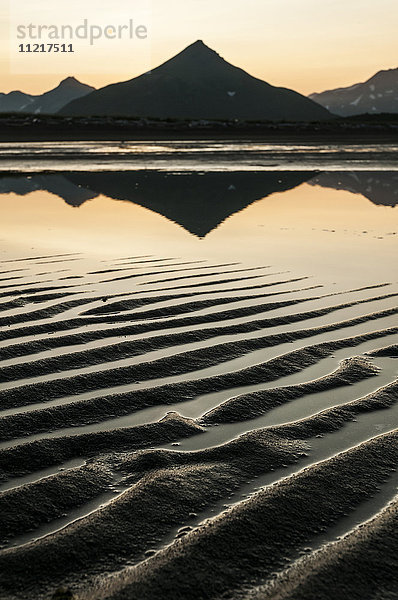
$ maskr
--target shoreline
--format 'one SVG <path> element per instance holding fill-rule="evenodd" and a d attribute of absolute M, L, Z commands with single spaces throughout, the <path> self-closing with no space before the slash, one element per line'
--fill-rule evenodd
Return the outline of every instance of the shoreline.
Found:
<path fill-rule="evenodd" d="M 222 140 L 253 141 L 293 143 L 306 141 L 320 143 L 324 142 L 359 144 L 368 143 L 376 144 L 398 142 L 398 118 L 394 115 L 377 115 L 377 118 L 367 115 L 362 118 L 338 119 L 322 122 L 262 122 L 194 120 L 167 119 L 163 120 L 119 117 L 64 117 L 56 115 L 31 115 L 23 114 L 0 114 L 0 142 L 43 141 L 146 141 L 161 140 L 180 141 Z"/>

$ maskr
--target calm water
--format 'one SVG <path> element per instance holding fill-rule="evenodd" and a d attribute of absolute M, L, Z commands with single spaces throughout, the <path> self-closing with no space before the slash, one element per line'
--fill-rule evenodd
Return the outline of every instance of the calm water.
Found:
<path fill-rule="evenodd" d="M 331 283 L 351 282 L 355 285 L 376 280 L 396 282 L 397 276 L 398 204 L 398 171 L 302 171 L 227 171 L 166 172 L 149 170 L 88 172 L 84 171 L 2 174 L 0 178 L 0 237 L 2 258 L 42 253 L 83 253 L 87 259 L 152 255 L 200 260 L 211 259 L 257 265 L 270 265 L 277 271 L 290 270 L 297 274 L 315 276 Z M 69 261 L 68 268 L 80 268 L 80 262 Z"/>

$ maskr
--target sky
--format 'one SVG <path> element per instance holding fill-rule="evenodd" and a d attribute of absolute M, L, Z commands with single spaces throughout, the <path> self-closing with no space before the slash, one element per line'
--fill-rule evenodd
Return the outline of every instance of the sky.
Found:
<path fill-rule="evenodd" d="M 228 61 L 274 85 L 292 88 L 304 94 L 350 85 L 367 79 L 379 70 L 398 67 L 398 0 L 214 0 L 83 0 L 35 0 L 0 0 L 0 29 L 1 51 L 0 55 L 1 93 L 19 89 L 29 93 L 38 94 L 55 87 L 60 80 L 70 75 L 96 87 L 130 79 L 160 64 L 197 39 L 201 39 Z M 74 54 L 18 53 L 18 44 L 36 41 L 17 38 L 17 26 L 30 24 L 79 26 L 85 18 L 90 25 L 119 27 L 133 19 L 134 27 L 145 26 L 148 32 L 146 39 L 131 38 L 117 39 L 99 39 L 92 46 L 88 40 L 57 40 L 74 43 Z M 54 42 L 44 38 L 39 42 Z"/>

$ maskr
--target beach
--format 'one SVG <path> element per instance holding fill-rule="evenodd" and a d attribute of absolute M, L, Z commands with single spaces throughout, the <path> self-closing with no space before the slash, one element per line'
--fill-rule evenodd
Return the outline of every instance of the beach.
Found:
<path fill-rule="evenodd" d="M 397 365 L 398 348 L 397 295 L 398 178 L 395 143 L 356 145 L 224 141 L 56 142 L 19 144 L 18 153 L 10 142 L 0 143 L 0 572 L 0 599 L 146 600 L 232 599 L 241 600 L 382 600 L 396 597 L 396 544 L 398 440 Z"/>

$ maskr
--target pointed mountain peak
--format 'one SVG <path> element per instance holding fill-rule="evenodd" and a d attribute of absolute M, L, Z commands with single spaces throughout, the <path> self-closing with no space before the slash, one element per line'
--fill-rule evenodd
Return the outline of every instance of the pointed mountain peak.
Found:
<path fill-rule="evenodd" d="M 198 40 L 193 43 L 189 45 L 186 49 L 186 50 L 191 48 L 192 49 L 205 49 L 213 51 L 202 41 L 204 40 Z"/>
<path fill-rule="evenodd" d="M 187 54 L 210 55 L 214 55 L 219 56 L 217 52 L 216 52 L 208 46 L 201 40 L 197 40 L 197 41 L 191 44 L 184 49 L 180 54 Z"/>
<path fill-rule="evenodd" d="M 179 71 L 179 76 L 189 80 L 195 73 L 195 77 L 200 78 L 202 72 L 208 72 L 212 69 L 224 69 L 228 63 L 215 51 L 209 47 L 201 40 L 197 40 L 159 67 L 151 72 L 162 71 L 168 71 L 176 76 Z"/>
<path fill-rule="evenodd" d="M 76 78 L 72 76 L 68 76 L 67 78 L 63 79 L 60 83 L 60 85 L 73 85 L 77 83 L 78 84 L 80 83 Z"/>

